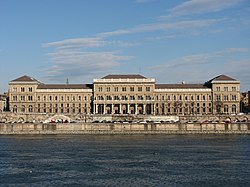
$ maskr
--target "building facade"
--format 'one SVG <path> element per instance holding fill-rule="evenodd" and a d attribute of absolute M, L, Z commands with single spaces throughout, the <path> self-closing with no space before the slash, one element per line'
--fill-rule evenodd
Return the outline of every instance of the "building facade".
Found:
<path fill-rule="evenodd" d="M 225 114 L 238 113 L 240 109 L 240 82 L 230 77 L 223 75 L 214 78 L 203 84 L 156 84 L 155 79 L 151 78 L 147 78 L 141 75 L 134 74 L 128 75 L 108 75 L 102 78 L 93 80 L 93 84 L 44 84 L 28 76 L 23 76 L 9 82 L 9 107 L 12 112 L 21 113 L 46 113 L 79 114 L 122 115 L 120 114 L 145 115 L 182 115 L 205 114 Z"/>

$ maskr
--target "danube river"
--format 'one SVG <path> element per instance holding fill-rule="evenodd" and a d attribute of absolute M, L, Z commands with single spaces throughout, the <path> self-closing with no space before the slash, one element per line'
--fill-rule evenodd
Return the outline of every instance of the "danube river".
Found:
<path fill-rule="evenodd" d="M 92 186 L 186 186 L 250 186 L 250 135 L 121 135 L 90 135 L 76 136 L 48 135 L 46 136 L 0 136 L 0 186 Z"/>

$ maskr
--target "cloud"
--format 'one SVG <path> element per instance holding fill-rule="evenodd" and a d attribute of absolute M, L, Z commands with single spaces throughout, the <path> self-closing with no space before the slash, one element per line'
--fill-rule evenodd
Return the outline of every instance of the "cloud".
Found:
<path fill-rule="evenodd" d="M 131 34 L 148 32 L 163 31 L 173 30 L 192 29 L 206 27 L 211 25 L 214 24 L 222 22 L 225 19 L 204 19 L 202 20 L 188 20 L 173 22 L 157 22 L 149 24 L 144 24 L 136 26 L 131 28 L 115 30 L 114 31 L 99 33 L 98 36 L 101 37 L 108 37 L 122 35 Z"/>
<path fill-rule="evenodd" d="M 60 50 L 53 53 L 48 54 L 50 58 L 51 62 L 51 66 L 45 70 L 46 77 L 51 81 L 58 80 L 64 80 L 68 77 L 72 79 L 82 78 L 87 77 L 91 75 L 99 76 L 100 72 L 102 74 L 113 70 L 117 67 L 120 66 L 120 62 L 126 60 L 130 59 L 132 57 L 119 55 L 117 51 L 111 52 L 90 52 L 76 51 Z"/>
<path fill-rule="evenodd" d="M 216 0 L 189 0 L 191 1 L 186 1 L 183 3 L 173 8 L 168 11 L 169 14 L 166 16 L 161 16 L 161 18 L 169 18 L 174 17 L 185 16 L 195 14 L 203 14 L 212 12 L 216 12 L 224 10 L 230 8 L 239 4 L 243 2 L 245 0 L 224 0 L 220 1 Z"/>
<path fill-rule="evenodd" d="M 161 65 L 154 66 L 148 67 L 151 76 L 155 77 L 159 82 L 163 82 L 167 79 L 171 82 L 180 82 L 183 80 L 189 81 L 193 83 L 197 83 L 197 79 L 201 83 L 203 83 L 209 79 L 220 74 L 224 73 L 230 75 L 235 76 L 235 78 L 239 78 L 246 84 L 250 80 L 248 71 L 250 67 L 250 60 L 245 60 L 241 62 L 236 61 L 232 61 L 230 55 L 236 56 L 234 55 L 237 54 L 246 53 L 250 50 L 247 48 L 228 48 L 221 50 L 208 53 L 193 54 L 173 59 Z"/>
<path fill-rule="evenodd" d="M 67 39 L 60 41 L 53 42 L 47 43 L 42 44 L 42 47 L 56 47 L 58 49 L 62 49 L 79 48 L 92 48 L 101 47 L 107 44 L 107 41 L 105 41 L 101 38 L 97 38 L 93 37 L 94 38 L 79 38 Z"/>

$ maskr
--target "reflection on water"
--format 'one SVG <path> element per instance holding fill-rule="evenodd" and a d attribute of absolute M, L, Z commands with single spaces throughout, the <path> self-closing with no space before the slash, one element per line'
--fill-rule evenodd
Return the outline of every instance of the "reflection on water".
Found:
<path fill-rule="evenodd" d="M 108 135 L 102 136 L 98 135 L 88 136 L 0 136 L 0 186 L 107 186 L 250 186 L 250 136 L 224 135 L 151 135 L 130 136 Z"/>

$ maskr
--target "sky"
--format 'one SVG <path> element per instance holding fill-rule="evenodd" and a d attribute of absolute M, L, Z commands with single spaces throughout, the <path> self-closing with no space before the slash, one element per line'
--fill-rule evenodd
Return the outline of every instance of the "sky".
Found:
<path fill-rule="evenodd" d="M 46 84 L 64 84 L 68 78 L 69 83 L 92 83 L 93 79 L 102 77 L 108 74 L 141 74 L 150 78 L 155 78 L 157 83 L 180 83 L 184 81 L 188 83 L 203 83 L 219 75 L 224 74 L 241 81 L 241 91 L 250 91 L 250 0 L 244 0 L 106 0 L 0 0 L 0 93 L 6 92 L 8 88 L 8 82 L 26 74 Z"/>

